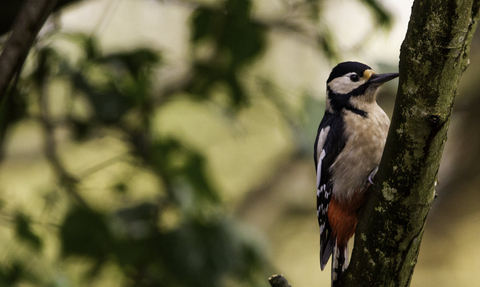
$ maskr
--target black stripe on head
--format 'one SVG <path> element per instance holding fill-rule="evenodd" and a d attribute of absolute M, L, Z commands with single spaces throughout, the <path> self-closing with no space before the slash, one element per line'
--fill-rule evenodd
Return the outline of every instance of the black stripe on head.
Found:
<path fill-rule="evenodd" d="M 372 68 L 362 63 L 351 61 L 347 61 L 349 62 L 343 62 L 334 67 L 328 79 L 327 80 L 327 84 L 334 79 L 338 77 L 340 77 L 348 73 L 354 72 L 358 74 L 359 76 L 363 76 L 364 71 Z"/>

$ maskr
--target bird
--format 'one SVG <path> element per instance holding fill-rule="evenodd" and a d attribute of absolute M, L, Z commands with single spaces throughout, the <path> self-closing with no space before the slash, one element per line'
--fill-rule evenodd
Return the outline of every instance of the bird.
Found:
<path fill-rule="evenodd" d="M 316 171 L 317 199 L 317 214 L 320 231 L 320 266 L 323 271 L 331 255 L 332 258 L 331 279 L 331 286 L 337 286 L 341 276 L 348 267 L 348 241 L 354 234 L 358 219 L 358 213 L 365 201 L 366 190 L 371 186 L 382 156 L 390 123 L 389 118 L 376 101 L 378 88 L 384 83 L 398 77 L 398 73 L 377 74 L 367 65 L 357 62 L 349 61 L 340 63 L 333 68 L 326 83 L 326 94 L 325 113 L 319 125 L 314 145 L 314 159 Z"/>

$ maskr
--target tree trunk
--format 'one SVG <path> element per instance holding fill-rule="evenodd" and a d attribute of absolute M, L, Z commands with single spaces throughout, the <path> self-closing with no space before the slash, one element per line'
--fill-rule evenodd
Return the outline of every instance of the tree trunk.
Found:
<path fill-rule="evenodd" d="M 435 196 L 435 189 L 441 157 L 446 139 L 448 127 L 459 80 L 469 62 L 468 56 L 471 42 L 479 17 L 480 0 L 416 0 L 413 5 L 411 18 L 406 36 L 401 48 L 399 71 L 400 75 L 397 97 L 391 125 L 384 153 L 374 185 L 369 191 L 367 202 L 361 212 L 355 238 L 355 245 L 350 265 L 341 282 L 340 286 L 409 286 L 418 254 L 427 216 Z"/>
<path fill-rule="evenodd" d="M 28 54 L 28 53 L 36 38 L 38 33 L 55 6 L 58 0 L 29 0 L 24 2 L 22 8 L 17 16 L 14 24 L 12 33 L 3 50 L 0 56 L 0 103 L 4 99 L 6 90 L 17 72 L 18 74 Z"/>

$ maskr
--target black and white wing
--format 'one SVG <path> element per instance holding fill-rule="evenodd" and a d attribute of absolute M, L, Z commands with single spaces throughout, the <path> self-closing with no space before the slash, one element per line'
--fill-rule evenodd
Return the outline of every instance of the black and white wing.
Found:
<path fill-rule="evenodd" d="M 331 255 L 335 244 L 331 235 L 332 231 L 328 221 L 328 207 L 331 199 L 333 187 L 330 168 L 341 151 L 345 146 L 345 139 L 343 135 L 344 124 L 341 115 L 326 112 L 321 122 L 317 132 L 317 137 L 315 141 L 314 152 L 314 158 L 317 176 L 317 215 L 320 228 L 320 261 L 321 269 L 323 270 Z"/>

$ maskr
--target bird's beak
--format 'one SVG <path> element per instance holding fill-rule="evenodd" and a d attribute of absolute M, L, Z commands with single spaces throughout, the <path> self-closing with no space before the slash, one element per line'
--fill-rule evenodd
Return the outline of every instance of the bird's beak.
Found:
<path fill-rule="evenodd" d="M 385 73 L 383 74 L 372 74 L 368 82 L 372 84 L 377 84 L 379 85 L 396 78 L 399 76 L 399 73 Z"/>

